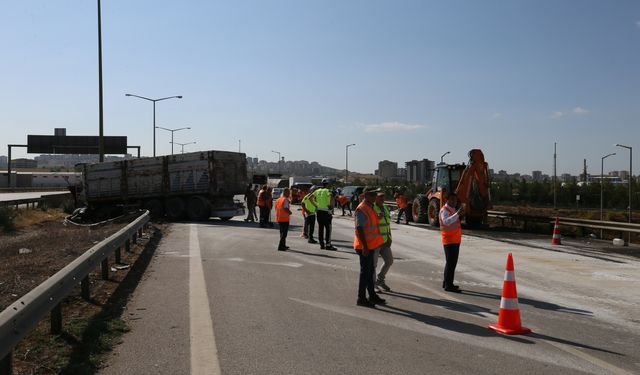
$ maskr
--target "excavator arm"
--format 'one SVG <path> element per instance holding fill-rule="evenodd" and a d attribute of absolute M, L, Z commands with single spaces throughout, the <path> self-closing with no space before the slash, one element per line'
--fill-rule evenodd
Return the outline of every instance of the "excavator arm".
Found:
<path fill-rule="evenodd" d="M 492 205 L 490 199 L 489 184 L 488 165 L 485 161 L 483 153 L 480 149 L 472 149 L 469 153 L 469 163 L 466 168 L 462 171 L 459 182 L 455 191 L 460 202 L 466 205 L 465 214 L 475 216 L 484 216 L 487 210 L 491 209 Z"/>

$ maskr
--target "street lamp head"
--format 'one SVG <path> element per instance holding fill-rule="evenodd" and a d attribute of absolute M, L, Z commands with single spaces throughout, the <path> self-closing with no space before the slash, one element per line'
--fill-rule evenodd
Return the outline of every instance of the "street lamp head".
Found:
<path fill-rule="evenodd" d="M 127 93 L 125 93 L 125 96 L 131 96 L 131 94 Z"/>
<path fill-rule="evenodd" d="M 184 97 L 180 95 L 181 96 L 177 96 L 175 97 L 181 99 Z"/>

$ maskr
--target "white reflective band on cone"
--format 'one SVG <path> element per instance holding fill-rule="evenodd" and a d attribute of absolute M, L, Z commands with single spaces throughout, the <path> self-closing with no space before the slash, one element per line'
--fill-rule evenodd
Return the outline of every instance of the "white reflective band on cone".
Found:
<path fill-rule="evenodd" d="M 501 297 L 500 309 L 518 310 L 518 302 L 517 298 L 507 298 Z"/>
<path fill-rule="evenodd" d="M 515 281 L 515 275 L 514 271 L 505 271 L 504 281 Z"/>

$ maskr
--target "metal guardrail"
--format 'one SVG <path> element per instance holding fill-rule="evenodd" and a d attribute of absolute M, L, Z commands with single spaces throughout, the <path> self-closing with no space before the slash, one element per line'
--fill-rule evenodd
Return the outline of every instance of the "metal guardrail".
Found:
<path fill-rule="evenodd" d="M 605 230 L 617 232 L 630 233 L 640 233 L 640 224 L 619 222 L 569 218 L 567 217 L 559 217 L 559 224 L 572 227 L 580 227 L 584 228 Z M 490 211 L 487 212 L 489 217 L 491 217 L 506 220 L 521 221 L 526 223 L 529 222 L 546 223 L 553 224 L 555 221 L 555 217 L 540 216 L 521 214 L 510 213 L 501 211 Z M 391 207 L 398 207 L 394 201 L 385 201 L 385 204 Z"/>
<path fill-rule="evenodd" d="M 100 264 L 103 279 L 108 279 L 109 275 L 108 257 L 115 251 L 115 262 L 119 263 L 121 247 L 125 246 L 125 251 L 130 251 L 131 241 L 135 242 L 138 236 L 142 236 L 142 228 L 148 223 L 150 215 L 147 211 L 134 221 L 108 238 L 97 244 L 62 269 L 9 306 L 0 313 L 0 375 L 12 374 L 11 360 L 13 348 L 49 313 L 51 313 L 51 332 L 55 334 L 60 333 L 62 329 L 62 317 L 61 302 L 80 282 L 82 297 L 86 300 L 90 299 L 90 292 L 88 274 Z"/>
<path fill-rule="evenodd" d="M 34 208 L 44 203 L 50 202 L 49 203 L 57 201 L 64 199 L 71 199 L 72 197 L 71 193 L 64 193 L 59 194 L 54 194 L 44 195 L 40 197 L 34 198 L 30 198 L 18 199 L 12 200 L 0 201 L 0 207 L 8 207 L 13 206 L 17 209 L 22 205 L 26 205 L 28 209 L 30 204 Z"/>

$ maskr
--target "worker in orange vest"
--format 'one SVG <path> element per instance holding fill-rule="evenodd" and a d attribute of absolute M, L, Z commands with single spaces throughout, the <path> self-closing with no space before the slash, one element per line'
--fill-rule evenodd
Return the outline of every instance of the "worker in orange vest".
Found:
<path fill-rule="evenodd" d="M 385 305 L 386 301 L 378 296 L 374 289 L 374 276 L 375 272 L 373 256 L 376 254 L 376 250 L 384 244 L 384 239 L 380 232 L 379 225 L 379 219 L 374 209 L 374 205 L 377 193 L 382 190 L 371 187 L 365 187 L 364 192 L 364 200 L 357 206 L 355 214 L 355 227 L 354 248 L 359 257 L 360 263 L 360 271 L 357 304 L 358 306 L 373 307 L 377 304 Z M 369 299 L 365 298 L 368 290 Z"/>
<path fill-rule="evenodd" d="M 460 293 L 460 288 L 454 284 L 454 275 L 458 259 L 462 233 L 460 219 L 462 207 L 456 210 L 457 203 L 457 196 L 453 191 L 447 195 L 447 202 L 441 209 L 439 215 L 440 228 L 446 261 L 444 272 L 443 288 L 447 291 L 451 292 Z"/>
<path fill-rule="evenodd" d="M 278 248 L 279 251 L 285 251 L 290 248 L 286 245 L 286 239 L 288 232 L 289 225 L 291 212 L 290 207 L 290 191 L 288 187 L 283 190 L 282 196 L 277 199 L 275 203 L 276 217 L 276 221 L 278 224 L 280 231 L 280 240 Z"/>
<path fill-rule="evenodd" d="M 257 196 L 257 204 L 259 208 L 259 226 L 262 228 L 266 227 L 269 220 L 269 209 L 267 206 L 268 196 L 267 189 L 267 185 L 263 185 Z"/>
<path fill-rule="evenodd" d="M 407 199 L 402 192 L 397 192 L 394 197 L 397 205 L 399 209 L 397 219 L 395 224 L 399 224 L 402 216 L 404 213 L 405 217 L 405 222 L 408 226 L 409 222 L 409 215 Z"/>

